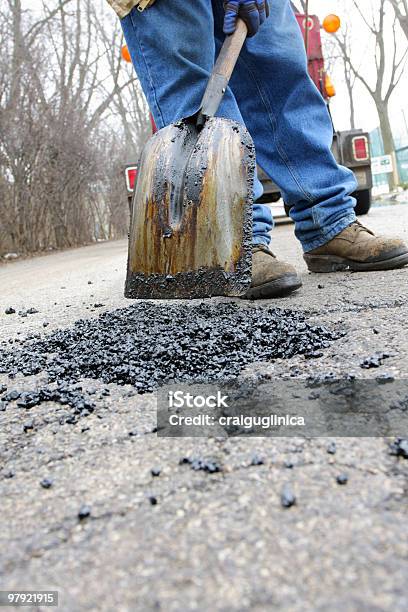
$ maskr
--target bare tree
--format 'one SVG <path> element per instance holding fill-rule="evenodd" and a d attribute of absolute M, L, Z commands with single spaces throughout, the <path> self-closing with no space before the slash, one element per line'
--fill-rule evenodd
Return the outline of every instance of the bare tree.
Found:
<path fill-rule="evenodd" d="M 393 16 L 390 35 L 392 44 L 386 44 L 385 38 L 386 8 L 387 0 L 376 0 L 371 6 L 371 16 L 361 9 L 360 3 L 356 0 L 352 0 L 352 3 L 359 14 L 363 23 L 372 37 L 375 45 L 375 53 L 376 79 L 372 85 L 370 78 L 363 73 L 363 62 L 353 56 L 350 46 L 343 38 L 338 36 L 337 40 L 342 53 L 347 73 L 362 83 L 370 94 L 375 104 L 378 113 L 385 154 L 392 155 L 394 163 L 394 174 L 389 176 L 389 184 L 391 189 L 395 188 L 399 181 L 396 161 L 395 146 L 389 114 L 389 105 L 390 99 L 400 81 L 406 65 L 407 50 L 399 54 L 397 35 L 397 17 Z"/>
<path fill-rule="evenodd" d="M 115 91 L 109 102 L 109 111 L 112 117 L 118 118 L 122 125 L 126 148 L 135 158 L 139 157 L 143 145 L 150 134 L 149 109 L 139 82 L 135 77 L 133 66 L 120 61 L 120 50 L 124 41 L 120 26 L 116 18 L 110 30 L 99 19 L 96 25 L 98 29 L 98 36 L 110 73 L 120 75 L 123 82 Z"/>
<path fill-rule="evenodd" d="M 62 247 L 85 243 L 96 239 L 117 237 L 126 233 L 127 201 L 122 171 L 129 149 L 132 156 L 138 153 L 147 134 L 148 110 L 135 75 L 121 59 L 122 32 L 115 17 L 107 11 L 102 20 L 95 8 L 95 4 L 86 0 L 45 0 L 34 12 L 28 9 L 25 0 L 7 0 L 0 6 L 0 33 L 2 44 L 0 59 L 0 199 L 2 211 L 0 217 L 0 253 L 10 250 L 30 252 L 52 247 Z"/>
<path fill-rule="evenodd" d="M 408 0 L 389 0 L 394 10 L 402 30 L 408 40 Z"/>

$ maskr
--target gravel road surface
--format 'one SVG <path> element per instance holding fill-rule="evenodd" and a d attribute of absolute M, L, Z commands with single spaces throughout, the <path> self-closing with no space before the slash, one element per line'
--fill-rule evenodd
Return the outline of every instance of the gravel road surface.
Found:
<path fill-rule="evenodd" d="M 0 403 L 0 590 L 59 590 L 59 609 L 66 611 L 266 611 L 406 611 L 408 607 L 408 459 L 391 453 L 389 438 L 158 438 L 156 432 L 156 393 L 138 395 L 132 386 L 85 379 L 80 384 L 95 402 L 95 409 L 73 422 L 67 422 L 67 405 L 46 401 L 28 410 L 11 401 Z M 319 376 L 408 379 L 408 268 L 390 272 L 309 275 L 290 225 L 281 225 L 275 229 L 272 250 L 298 267 L 305 285 L 296 295 L 273 302 L 273 306 L 304 312 L 310 325 L 324 326 L 345 333 L 312 360 L 298 354 L 288 359 L 247 364 L 241 376 L 245 383 L 275 378 Z M 117 241 L 0 265 L 0 324 L 2 345 L 15 352 L 26 337 L 44 335 L 130 304 L 122 297 L 126 262 L 126 241 Z M 408 238 L 408 205 L 375 207 L 365 221 L 373 230 Z M 29 377 L 0 375 L 0 398 L 13 390 L 22 391 L 44 384 L 44 371 Z M 362 362 L 379 353 L 390 355 L 375 368 L 361 368 Z M 271 301 L 262 301 L 260 307 L 270 307 Z M 4 314 L 9 307 L 17 312 Z"/>

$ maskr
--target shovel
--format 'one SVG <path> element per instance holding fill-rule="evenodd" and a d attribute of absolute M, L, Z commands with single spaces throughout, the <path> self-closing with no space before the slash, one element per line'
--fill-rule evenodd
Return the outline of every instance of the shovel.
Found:
<path fill-rule="evenodd" d="M 136 299 L 202 298 L 213 296 L 239 296 L 245 293 L 251 282 L 252 210 L 255 164 L 255 151 L 252 139 L 244 126 L 229 119 L 215 117 L 247 34 L 246 24 L 239 18 L 235 33 L 226 38 L 208 83 L 199 112 L 195 115 L 161 129 L 147 142 L 142 153 L 132 207 L 125 297 Z"/>

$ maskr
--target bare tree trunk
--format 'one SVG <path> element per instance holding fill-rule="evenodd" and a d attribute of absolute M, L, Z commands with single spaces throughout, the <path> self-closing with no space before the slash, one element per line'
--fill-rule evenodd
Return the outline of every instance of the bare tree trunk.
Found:
<path fill-rule="evenodd" d="M 388 181 L 390 189 L 391 190 L 395 189 L 399 183 L 399 177 L 397 161 L 395 150 L 395 143 L 389 116 L 388 101 L 376 100 L 376 105 L 379 118 L 384 150 L 384 153 L 391 156 L 393 164 L 393 173 L 388 173 Z"/>
<path fill-rule="evenodd" d="M 22 15 L 21 0 L 14 0 L 14 3 L 12 15 L 12 25 L 13 46 L 12 57 L 12 74 L 13 76 L 10 89 L 10 94 L 8 107 L 11 109 L 16 108 L 19 102 L 21 90 L 21 69 L 24 59 L 23 38 L 21 28 Z"/>
<path fill-rule="evenodd" d="M 356 129 L 355 108 L 354 95 L 353 88 L 348 81 L 346 83 L 348 91 L 349 100 L 350 108 L 350 126 L 352 130 Z"/>

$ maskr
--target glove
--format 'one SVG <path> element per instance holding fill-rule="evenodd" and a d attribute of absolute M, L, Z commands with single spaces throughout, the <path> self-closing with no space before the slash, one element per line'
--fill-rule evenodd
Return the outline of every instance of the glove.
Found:
<path fill-rule="evenodd" d="M 225 14 L 223 32 L 228 35 L 233 33 L 236 28 L 237 16 L 241 17 L 246 24 L 248 29 L 248 37 L 254 36 L 269 14 L 268 0 L 229 0 L 224 2 L 224 6 Z"/>
<path fill-rule="evenodd" d="M 143 12 L 145 9 L 150 7 L 156 0 L 137 0 L 136 3 L 137 9 L 139 12 Z"/>

